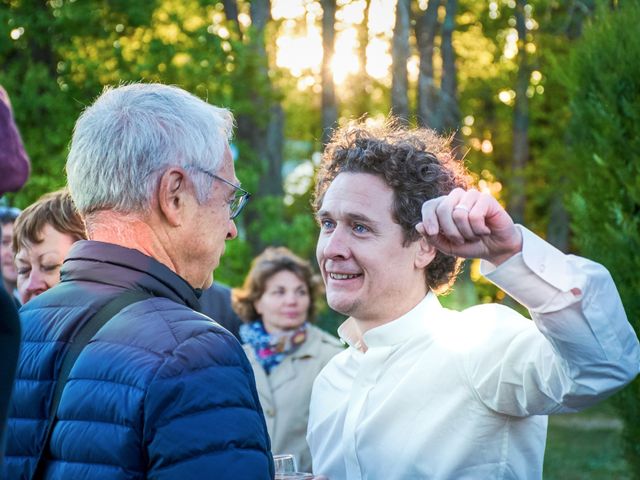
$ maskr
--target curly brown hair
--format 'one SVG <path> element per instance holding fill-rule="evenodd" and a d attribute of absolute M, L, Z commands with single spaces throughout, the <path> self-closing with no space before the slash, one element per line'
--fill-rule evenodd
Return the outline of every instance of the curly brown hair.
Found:
<path fill-rule="evenodd" d="M 392 118 L 383 125 L 368 125 L 362 121 L 353 123 L 334 132 L 331 140 L 325 149 L 317 176 L 312 206 L 316 212 L 320 209 L 325 193 L 335 178 L 342 172 L 374 174 L 381 177 L 394 193 L 392 212 L 393 219 L 403 229 L 405 246 L 419 239 L 420 235 L 414 227 L 421 221 L 421 205 L 426 201 L 449 193 L 456 188 L 467 188 L 472 183 L 463 164 L 453 156 L 451 138 L 441 136 L 432 130 L 424 128 L 411 129 Z M 425 270 L 426 284 L 432 290 L 439 293 L 446 291 L 453 283 L 463 259 L 437 251 L 433 260 Z"/>
<path fill-rule="evenodd" d="M 268 247 L 252 261 L 251 267 L 241 288 L 233 288 L 231 292 L 232 307 L 241 319 L 247 323 L 257 320 L 260 316 L 255 309 L 254 303 L 261 298 L 265 291 L 267 281 L 281 271 L 290 271 L 305 283 L 309 292 L 310 302 L 307 314 L 307 321 L 311 322 L 315 320 L 316 303 L 324 291 L 321 279 L 313 271 L 309 262 L 297 256 L 285 247 Z"/>
<path fill-rule="evenodd" d="M 70 235 L 75 241 L 87 238 L 84 222 L 78 213 L 68 190 L 64 188 L 57 191 L 45 194 L 34 203 L 27 207 L 18 217 L 15 222 L 12 243 L 14 254 L 22 248 L 28 248 L 28 244 L 37 244 L 43 241 L 42 232 L 47 223 L 60 233 Z"/>

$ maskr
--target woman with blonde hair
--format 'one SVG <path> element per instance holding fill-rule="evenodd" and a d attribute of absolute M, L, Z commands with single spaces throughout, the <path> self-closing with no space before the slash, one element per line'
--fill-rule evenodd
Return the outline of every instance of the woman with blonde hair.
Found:
<path fill-rule="evenodd" d="M 283 247 L 271 247 L 255 258 L 242 288 L 232 289 L 232 305 L 244 323 L 240 328 L 240 335 L 244 343 L 244 347 L 254 371 L 259 397 L 265 416 L 274 454 L 295 454 L 299 471 L 311 472 L 311 457 L 306 441 L 306 434 L 310 397 L 314 379 L 327 362 L 343 348 L 339 340 L 311 324 L 315 315 L 315 303 L 322 291 L 321 281 L 313 272 L 309 263 Z"/>

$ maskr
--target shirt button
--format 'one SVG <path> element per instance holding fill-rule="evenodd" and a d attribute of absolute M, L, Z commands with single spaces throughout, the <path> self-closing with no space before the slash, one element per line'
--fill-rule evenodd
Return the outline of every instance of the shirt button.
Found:
<path fill-rule="evenodd" d="M 267 409 L 266 412 L 265 412 L 268 417 L 274 417 L 275 415 L 275 414 L 274 410 L 270 409 Z"/>

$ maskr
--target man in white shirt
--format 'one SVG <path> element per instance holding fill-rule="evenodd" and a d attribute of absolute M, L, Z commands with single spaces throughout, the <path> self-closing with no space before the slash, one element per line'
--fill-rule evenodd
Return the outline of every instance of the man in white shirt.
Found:
<path fill-rule="evenodd" d="M 326 286 L 328 304 L 335 310 L 349 317 L 337 331 L 350 348 L 333 358 L 316 379 L 312 396 L 307 438 L 312 454 L 314 471 L 332 480 L 487 479 L 541 479 L 548 414 L 579 411 L 613 394 L 637 376 L 640 365 L 640 350 L 637 337 L 627 320 L 616 287 L 605 268 L 589 260 L 564 254 L 513 221 L 501 205 L 490 195 L 468 188 L 462 163 L 452 158 L 448 141 L 425 129 L 409 130 L 389 124 L 383 127 L 351 126 L 338 131 L 325 151 L 316 186 L 315 207 L 320 230 L 316 254 Z M 458 313 L 441 307 L 434 292 L 444 292 L 454 281 L 461 258 L 481 258 L 483 274 L 529 309 L 533 321 L 501 305 L 479 305 Z"/>

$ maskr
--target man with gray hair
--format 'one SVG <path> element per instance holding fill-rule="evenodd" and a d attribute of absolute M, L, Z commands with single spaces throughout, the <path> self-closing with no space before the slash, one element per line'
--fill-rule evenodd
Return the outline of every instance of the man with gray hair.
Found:
<path fill-rule="evenodd" d="M 199 292 L 210 285 L 226 243 L 238 235 L 234 220 L 250 195 L 239 186 L 228 144 L 234 120 L 227 110 L 214 107 L 178 88 L 156 84 L 133 84 L 107 90 L 78 118 L 66 167 L 70 192 L 86 224 L 89 240 L 75 243 L 62 266 L 60 284 L 29 302 L 21 311 L 24 336 L 10 415 L 4 475 L 8 478 L 87 479 L 172 479 L 176 478 L 265 479 L 274 477 L 270 443 L 250 366 L 240 346 L 231 334 L 199 312 Z M 99 316 L 102 322 L 95 333 L 86 333 Z M 75 363 L 67 359 L 78 352 Z"/>

